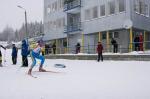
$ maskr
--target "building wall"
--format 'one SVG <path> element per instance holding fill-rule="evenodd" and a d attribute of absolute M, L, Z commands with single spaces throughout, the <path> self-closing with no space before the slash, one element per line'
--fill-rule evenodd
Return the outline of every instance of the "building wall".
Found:
<path fill-rule="evenodd" d="M 83 6 L 81 11 L 82 15 L 81 17 L 83 24 L 83 31 L 85 34 L 98 32 L 101 31 L 105 31 L 117 29 L 121 29 L 124 28 L 124 24 L 126 20 L 130 20 L 128 9 L 129 8 L 127 4 L 127 1 L 129 0 L 125 0 L 126 6 L 126 11 L 120 12 L 116 11 L 118 10 L 116 7 L 115 12 L 116 13 L 111 15 L 107 12 L 109 12 L 108 6 L 108 2 L 111 1 L 117 1 L 115 0 L 94 0 L 90 1 L 92 0 L 86 1 L 88 0 L 83 0 Z M 88 20 L 85 20 L 86 15 L 85 14 L 85 10 L 88 9 L 92 9 L 93 7 L 97 7 L 98 9 L 98 16 L 97 18 L 93 18 Z M 105 13 L 107 14 L 104 16 L 100 16 L 100 7 L 101 5 L 105 5 L 106 9 Z"/>
<path fill-rule="evenodd" d="M 98 32 L 105 32 L 103 33 L 110 32 L 116 32 L 116 30 L 119 34 L 119 38 L 115 38 L 119 44 L 120 45 L 119 48 L 121 48 L 120 52 L 128 52 L 129 50 L 130 36 L 130 25 L 135 29 L 142 31 L 147 30 L 145 31 L 150 31 L 150 27 L 149 29 L 150 23 L 150 0 L 141 0 L 142 2 L 144 1 L 148 6 L 148 16 L 145 16 L 135 11 L 136 4 L 135 1 L 140 1 L 138 0 L 124 0 L 125 4 L 125 11 L 119 11 L 119 9 L 118 0 L 82 0 L 81 12 L 77 12 L 81 15 L 82 31 L 78 32 L 69 33 L 69 42 L 70 52 L 74 52 L 76 43 L 78 42 L 82 43 L 82 33 L 84 33 L 84 46 L 86 46 L 85 51 L 83 52 L 90 53 L 95 53 L 98 40 Z M 63 8 L 58 10 L 54 11 L 48 13 L 47 11 L 49 7 L 49 4 L 53 4 L 55 2 L 60 0 L 44 0 L 44 25 L 45 39 L 48 40 L 58 39 L 67 37 L 67 36 L 64 32 L 64 28 L 62 25 L 61 27 L 55 26 L 53 24 L 54 22 L 50 23 L 52 22 L 50 21 L 55 21 L 60 19 L 64 19 L 63 24 L 67 26 L 67 12 L 63 12 Z M 109 7 L 110 3 L 113 3 L 115 1 L 115 13 L 110 15 L 110 11 Z M 104 46 L 104 48 L 107 48 L 107 44 L 111 44 L 111 39 L 110 37 L 109 39 L 109 43 L 107 39 L 102 39 L 102 42 Z M 101 14 L 101 5 L 105 5 L 105 14 L 103 17 Z M 110 45 L 109 49 L 106 51 L 112 51 L 112 46 Z M 87 12 L 89 11 L 89 17 L 87 13 Z M 53 26 L 48 26 L 51 24 Z M 89 45 L 91 46 L 89 48 L 88 44 Z M 135 37 L 131 38 L 134 39 L 134 38 Z M 94 9 L 96 8 L 97 10 Z"/>
<path fill-rule="evenodd" d="M 144 30 L 150 31 L 150 26 L 149 28 L 150 24 L 150 0 L 142 0 L 140 1 L 144 3 L 144 7 L 148 6 L 148 15 L 139 13 L 135 8 L 135 6 L 138 7 L 138 4 L 136 2 L 139 0 L 131 0 L 131 18 L 133 22 L 133 27 L 136 28 Z"/>
<path fill-rule="evenodd" d="M 61 5 L 63 2 L 63 0 L 44 0 L 44 31 L 45 35 L 44 39 L 47 40 L 57 39 L 61 38 L 65 38 L 66 36 L 66 34 L 64 34 L 64 27 L 66 22 L 65 20 L 66 14 L 63 10 L 63 6 L 62 4 L 60 8 L 60 1 L 62 2 Z M 55 7 L 56 5 L 57 2 L 57 7 Z"/>

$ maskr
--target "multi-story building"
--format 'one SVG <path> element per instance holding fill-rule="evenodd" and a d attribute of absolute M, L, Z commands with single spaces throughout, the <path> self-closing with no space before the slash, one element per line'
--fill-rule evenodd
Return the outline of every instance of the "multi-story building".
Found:
<path fill-rule="evenodd" d="M 105 51 L 111 51 L 112 47 L 111 46 L 111 38 L 115 38 L 119 44 L 119 48 L 121 52 L 128 52 L 133 50 L 134 48 L 134 40 L 135 36 L 141 33 L 142 33 L 144 41 L 144 46 L 145 50 L 150 48 L 150 44 L 148 44 L 150 40 L 150 0 L 44 0 L 44 29 L 45 35 L 44 40 L 54 42 L 54 40 L 57 44 L 58 49 L 63 47 L 63 45 L 67 45 L 70 52 L 72 52 L 75 48 L 76 43 L 78 42 L 81 44 L 82 48 L 82 52 L 89 53 L 95 53 L 96 49 L 96 45 L 98 41 L 100 41 L 104 44 Z"/>

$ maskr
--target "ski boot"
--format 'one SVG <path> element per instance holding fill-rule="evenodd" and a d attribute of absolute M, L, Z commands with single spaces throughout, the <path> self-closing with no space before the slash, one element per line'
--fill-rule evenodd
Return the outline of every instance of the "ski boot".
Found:
<path fill-rule="evenodd" d="M 28 75 L 33 75 L 31 74 L 32 70 L 31 67 L 28 72 Z"/>
<path fill-rule="evenodd" d="M 44 70 L 40 65 L 39 72 L 46 72 L 45 68 Z"/>

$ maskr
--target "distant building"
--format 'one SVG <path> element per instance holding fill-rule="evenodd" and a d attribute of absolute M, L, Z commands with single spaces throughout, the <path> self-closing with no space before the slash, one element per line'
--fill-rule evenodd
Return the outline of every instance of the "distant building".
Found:
<path fill-rule="evenodd" d="M 128 52 L 133 50 L 134 48 L 133 40 L 136 35 L 141 33 L 143 34 L 143 38 L 146 43 L 144 43 L 145 50 L 146 49 L 150 49 L 150 44 L 148 44 L 148 41 L 150 41 L 150 0 L 44 0 L 44 31 L 45 35 L 44 40 L 50 42 L 56 42 L 58 48 L 60 48 L 59 52 L 57 53 L 61 53 L 60 49 L 61 50 L 60 46 L 63 47 L 64 45 L 70 47 L 68 48 L 70 49 L 66 51 L 72 52 L 77 42 L 81 44 L 82 48 L 82 52 L 87 53 L 95 53 L 96 49 L 95 48 L 98 41 L 100 41 L 103 43 L 105 50 L 109 52 L 112 51 L 111 42 L 111 38 L 115 38 L 117 41 L 119 45 L 119 51 L 124 52 Z"/>

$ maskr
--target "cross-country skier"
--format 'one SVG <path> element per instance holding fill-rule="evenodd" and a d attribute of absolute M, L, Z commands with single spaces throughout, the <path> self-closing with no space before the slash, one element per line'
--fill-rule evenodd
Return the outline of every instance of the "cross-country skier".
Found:
<path fill-rule="evenodd" d="M 28 71 L 28 75 L 33 75 L 31 73 L 33 68 L 36 64 L 36 59 L 42 60 L 41 61 L 39 69 L 39 72 L 47 72 L 45 71 L 47 70 L 43 69 L 43 65 L 45 60 L 44 56 L 40 55 L 41 50 L 43 46 L 43 41 L 41 40 L 37 42 L 39 43 L 38 44 L 35 49 L 32 50 L 30 54 L 33 62 L 29 70 Z"/>
<path fill-rule="evenodd" d="M 0 67 L 2 67 L 2 57 L 1 48 L 2 48 L 6 50 L 6 48 L 4 46 L 0 45 Z"/>

